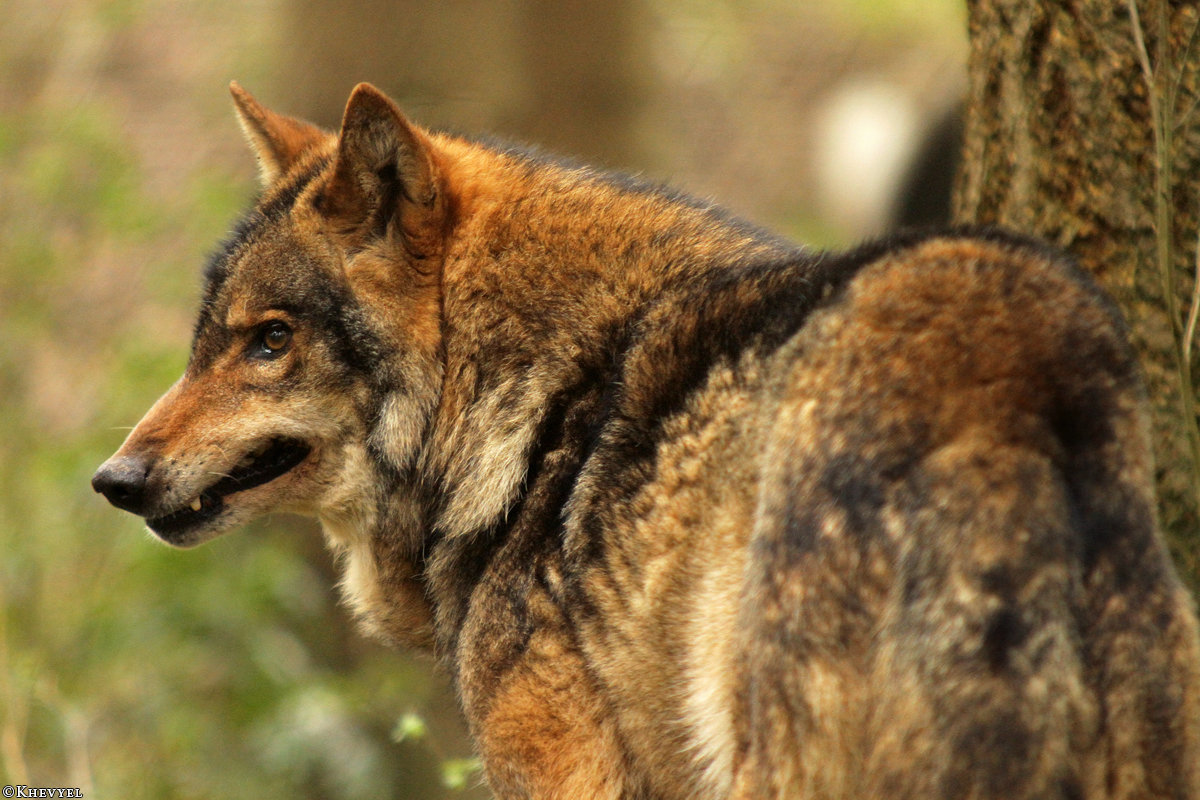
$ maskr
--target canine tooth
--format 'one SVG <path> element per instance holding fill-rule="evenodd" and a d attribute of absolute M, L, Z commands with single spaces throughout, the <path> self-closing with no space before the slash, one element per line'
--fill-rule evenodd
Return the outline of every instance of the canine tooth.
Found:
<path fill-rule="evenodd" d="M 202 507 L 202 499 L 198 496 L 191 502 L 190 506 L 193 511 L 200 511 Z"/>

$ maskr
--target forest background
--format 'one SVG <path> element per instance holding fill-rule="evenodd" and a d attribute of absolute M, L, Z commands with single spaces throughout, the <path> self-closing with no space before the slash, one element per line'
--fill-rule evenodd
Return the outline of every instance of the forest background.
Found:
<path fill-rule="evenodd" d="M 232 115 L 226 84 L 235 78 L 269 106 L 335 128 L 351 86 L 365 79 L 388 91 L 417 122 L 471 132 L 487 132 L 676 185 L 798 239 L 819 246 L 845 246 L 896 224 L 896 199 L 925 142 L 943 157 L 956 148 L 937 136 L 966 88 L 966 12 L 956 0 L 843 0 L 839 2 L 668 0 L 458 0 L 454 2 L 270 0 L 8 0 L 0 5 L 0 784 L 77 787 L 93 798 L 431 798 L 484 796 L 448 683 L 428 662 L 359 637 L 337 599 L 335 567 L 313 522 L 276 516 L 191 552 L 176 552 L 150 541 L 137 520 L 110 507 L 87 485 L 91 474 L 186 362 L 202 264 L 256 190 L 254 164 Z"/>

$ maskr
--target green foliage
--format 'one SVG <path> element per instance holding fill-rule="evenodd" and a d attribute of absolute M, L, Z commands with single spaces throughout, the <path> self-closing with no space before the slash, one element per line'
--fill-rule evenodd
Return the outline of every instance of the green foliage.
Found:
<path fill-rule="evenodd" d="M 220 229 L 196 224 L 192 240 L 179 243 L 173 219 L 201 216 L 228 219 L 235 215 L 246 190 L 231 174 L 195 182 L 168 213 L 140 188 L 142 177 L 102 109 L 75 108 L 48 140 L 45 119 L 7 127 L 5 193 L 24 202 L 0 212 L 4 313 L 0 320 L 0 380 L 7 402 L 0 423 L 0 687 L 0 782 L 80 786 L 103 797 L 252 798 L 263 794 L 337 798 L 442 796 L 438 774 L 428 774 L 436 757 L 421 743 L 392 744 L 390 709 L 429 703 L 439 689 L 422 666 L 356 639 L 333 593 L 332 569 L 313 525 L 275 519 L 195 552 L 178 553 L 148 541 L 137 521 L 106 506 L 88 487 L 90 472 L 119 444 L 124 432 L 112 423 L 132 423 L 183 367 L 187 342 L 185 327 L 158 313 L 117 325 L 120 310 L 82 305 L 79 283 L 97 249 L 113 254 L 101 280 L 119 282 L 108 301 L 137 286 L 141 266 L 123 261 L 147 249 L 178 262 L 155 265 L 165 296 L 191 294 L 204 249 Z M 436 732 L 462 748 L 451 719 Z"/>
<path fill-rule="evenodd" d="M 448 788 L 461 790 L 469 787 L 472 781 L 479 780 L 482 767 L 480 762 L 476 757 L 467 759 L 452 759 L 442 762 L 442 781 Z"/>
<path fill-rule="evenodd" d="M 0 784 L 82 787 L 85 796 L 132 798 L 404 798 L 485 796 L 450 690 L 428 665 L 360 638 L 335 594 L 336 572 L 313 524 L 290 518 L 269 519 L 191 552 L 176 552 L 151 541 L 135 519 L 111 508 L 89 488 L 90 475 L 184 366 L 201 264 L 253 192 L 253 160 L 240 146 L 222 86 L 233 76 L 260 87 L 286 63 L 287 2 L 113 0 L 73 3 L 9 0 L 0 9 L 0 514 Z M 649 2 L 662 40 L 684 40 L 680 64 L 652 66 L 685 82 L 726 80 L 714 97 L 736 98 L 761 46 L 738 32 L 751 13 L 793 22 L 809 14 L 779 0 L 757 0 L 751 6 L 696 0 L 685 5 Z M 751 130 L 759 121 L 735 118 L 717 130 Z M 913 3 L 854 4 L 911 9 L 896 19 L 913 19 Z M 809 212 L 788 208 L 779 213 L 791 223 Z M 812 223 L 798 230 L 835 234 Z M 675 52 L 660 43 L 658 61 Z"/>
<path fill-rule="evenodd" d="M 250 798 L 282 796 L 337 799 L 465 796 L 446 788 L 437 764 L 469 752 L 448 688 L 423 664 L 360 638 L 335 594 L 336 572 L 313 524 L 297 519 L 273 518 L 196 551 L 178 553 L 149 540 L 136 519 L 113 509 L 89 489 L 90 476 L 159 393 L 175 380 L 184 364 L 203 258 L 251 196 L 252 160 L 240 150 L 235 158 L 155 152 L 156 141 L 138 139 L 120 92 L 104 86 L 105 59 L 73 73 L 69 59 L 155 37 L 136 25 L 154 5 L 125 1 L 63 11 L 58 31 L 38 27 L 47 17 L 21 2 L 0 12 L 0 159 L 0 531 L 0 784 L 82 787 L 85 796 L 133 798 Z M 424 725 L 421 736 L 392 741 L 398 711 Z M 208 79 L 214 106 L 223 105 L 222 76 Z M 213 121 L 237 131 L 227 108 L 218 108 Z M 199 127 L 189 148 L 203 147 L 207 133 Z"/>

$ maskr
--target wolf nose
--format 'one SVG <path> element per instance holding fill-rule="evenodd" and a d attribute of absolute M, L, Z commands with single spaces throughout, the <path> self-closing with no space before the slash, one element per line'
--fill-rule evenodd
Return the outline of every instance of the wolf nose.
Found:
<path fill-rule="evenodd" d="M 95 491 L 104 495 L 109 502 L 118 508 L 140 515 L 144 515 L 147 495 L 147 478 L 150 466 L 148 460 L 139 457 L 123 456 L 109 459 L 95 473 L 91 482 Z"/>

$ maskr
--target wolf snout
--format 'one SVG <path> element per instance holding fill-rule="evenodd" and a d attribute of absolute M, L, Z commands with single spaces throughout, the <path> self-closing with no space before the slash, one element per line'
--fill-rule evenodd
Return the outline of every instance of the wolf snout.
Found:
<path fill-rule="evenodd" d="M 114 456 L 100 466 L 92 479 L 92 485 L 95 491 L 102 494 L 113 505 L 120 509 L 144 516 L 148 506 L 148 477 L 151 465 L 149 459 L 136 456 Z"/>

